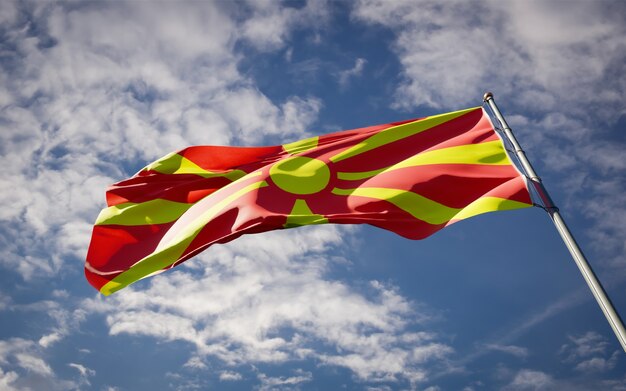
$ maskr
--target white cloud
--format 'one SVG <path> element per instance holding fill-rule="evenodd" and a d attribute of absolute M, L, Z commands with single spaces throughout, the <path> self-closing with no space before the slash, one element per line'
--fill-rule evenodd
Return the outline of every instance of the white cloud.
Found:
<path fill-rule="evenodd" d="M 575 369 L 578 371 L 587 373 L 594 372 L 605 372 L 610 370 L 614 368 L 617 362 L 620 353 L 616 351 L 611 357 L 607 359 L 602 357 L 594 357 L 590 359 L 582 361 L 576 365 Z"/>
<path fill-rule="evenodd" d="M 5 3 L 3 14 L 8 50 L 3 52 L 4 76 L 0 98 L 0 164 L 12 167 L 11 171 L 0 178 L 0 227 L 2 231 L 0 265 L 30 279 L 55 275 L 70 261 L 73 270 L 78 269 L 86 253 L 92 223 L 103 204 L 103 192 L 108 185 L 133 173 L 146 163 L 176 149 L 195 144 L 261 143 L 268 135 L 278 142 L 307 136 L 305 130 L 316 118 L 322 104 L 316 97 L 292 97 L 275 104 L 256 88 L 255 83 L 236 69 L 240 57 L 235 50 L 235 43 L 242 38 L 240 26 L 260 16 L 254 13 L 240 20 L 226 4 L 189 2 L 148 7 L 135 2 L 85 5 L 77 8 L 72 3 L 28 3 L 16 11 L 16 3 Z M 302 20 L 312 20 L 325 14 L 324 4 L 313 3 L 295 11 Z M 280 36 L 286 38 L 292 26 L 289 21 Z M 269 13 L 282 12 L 280 8 L 268 3 Z"/>
<path fill-rule="evenodd" d="M 130 311 L 117 314 L 112 314 L 107 317 L 107 323 L 110 329 L 110 334 L 114 335 L 122 333 L 137 334 L 145 334 L 168 340 L 184 339 L 189 340 L 195 340 L 197 337 L 191 321 L 174 315 L 168 314 L 155 313 L 150 311 Z"/>
<path fill-rule="evenodd" d="M 242 38 L 258 50 L 265 51 L 272 51 L 283 47 L 288 40 L 292 30 L 306 27 L 315 31 L 328 24 L 329 14 L 328 6 L 325 1 L 307 1 L 305 5 L 299 8 L 286 6 L 278 2 L 265 0 L 261 1 L 248 1 L 251 14 L 242 25 Z"/>
<path fill-rule="evenodd" d="M 488 344 L 484 347 L 489 350 L 501 352 L 512 355 L 519 358 L 524 358 L 528 357 L 529 353 L 527 348 L 523 347 L 512 345 Z"/>
<path fill-rule="evenodd" d="M 555 199 L 566 215 L 583 216 L 592 222 L 587 231 L 595 246 L 607 266 L 611 266 L 623 278 L 626 229 L 622 223 L 625 211 L 623 141 L 618 135 L 607 132 L 626 112 L 623 103 L 626 99 L 626 73 L 624 69 L 626 46 L 626 31 L 622 4 L 602 1 L 594 2 L 577 1 L 565 7 L 558 1 L 462 2 L 402 1 L 361 0 L 353 8 L 353 17 L 364 22 L 385 26 L 395 33 L 394 50 L 401 64 L 403 79 L 397 87 L 394 107 L 405 109 L 423 106 L 445 109 L 458 109 L 464 105 L 476 105 L 485 91 L 492 90 L 505 113 L 523 113 L 528 117 L 514 130 L 529 156 L 554 193 L 564 192 L 566 199 Z"/>
<path fill-rule="evenodd" d="M 310 382 L 313 378 L 312 373 L 298 370 L 296 376 L 286 377 L 270 377 L 262 373 L 258 374 L 258 378 L 261 382 L 261 385 L 259 386 L 259 390 L 269 390 L 292 389 L 296 386 L 303 383 Z"/>
<path fill-rule="evenodd" d="M 0 389 L 7 391 L 19 390 L 17 389 L 19 388 L 15 387 L 15 383 L 18 378 L 18 377 L 17 373 L 13 372 L 14 371 L 4 372 L 1 367 L 0 370 Z"/>
<path fill-rule="evenodd" d="M 62 289 L 56 289 L 51 292 L 51 296 L 58 299 L 67 299 L 70 297 L 70 293 L 66 290 Z"/>
<path fill-rule="evenodd" d="M 10 357 L 15 355 L 16 352 L 20 352 L 25 351 L 29 349 L 33 346 L 32 342 L 24 339 L 18 338 L 14 338 L 9 340 L 0 340 L 0 363 L 5 364 L 9 362 Z"/>
<path fill-rule="evenodd" d="M 609 345 L 608 341 L 602 336 L 594 332 L 590 332 L 577 336 L 568 336 L 569 342 L 563 345 L 560 352 L 564 357 L 564 362 L 573 365 L 575 370 L 585 373 L 604 372 L 614 369 L 620 354 L 618 350 L 611 353 L 607 352 Z"/>
<path fill-rule="evenodd" d="M 214 99 L 214 103 L 225 114 L 230 130 L 242 143 L 253 144 L 261 142 L 262 138 L 268 135 L 280 135 L 283 139 L 290 138 L 298 139 L 307 136 L 305 129 L 316 117 L 321 107 L 321 100 L 314 98 L 304 98 L 293 97 L 279 107 L 274 105 L 271 101 L 257 90 L 250 88 L 238 88 L 219 93 Z"/>
<path fill-rule="evenodd" d="M 547 390 L 554 389 L 555 382 L 551 376 L 543 372 L 533 370 L 523 369 L 518 372 L 510 384 L 503 389 L 514 391 L 533 390 L 539 391 L 540 390 Z"/>
<path fill-rule="evenodd" d="M 510 344 L 533 328 L 571 308 L 590 299 L 588 290 L 585 286 L 580 288 L 533 312 L 521 315 L 519 320 L 516 322 L 517 326 L 513 328 L 507 327 L 500 332 L 493 333 L 496 337 L 482 344 L 479 344 L 475 352 L 465 357 L 461 362 L 464 364 L 468 363 L 484 355 L 490 351 L 494 350 L 504 351 L 512 354 L 517 353 L 521 359 L 523 356 L 524 349 Z"/>
<path fill-rule="evenodd" d="M 0 311 L 2 311 L 8 308 L 10 305 L 12 301 L 11 297 L 8 296 L 1 292 L 0 293 Z"/>
<path fill-rule="evenodd" d="M 69 363 L 68 366 L 77 370 L 80 376 L 79 377 L 79 384 L 89 386 L 91 385 L 89 378 L 95 376 L 96 373 L 95 370 L 88 368 L 81 364 L 75 363 Z"/>
<path fill-rule="evenodd" d="M 506 95 L 524 99 L 527 93 L 536 98 L 538 93 L 560 98 L 552 100 L 540 99 L 541 103 L 563 104 L 563 99 L 580 103 L 605 98 L 616 105 L 618 96 L 623 96 L 618 83 L 612 87 L 611 93 L 590 97 L 589 88 L 596 89 L 605 74 L 621 55 L 616 49 L 623 46 L 624 29 L 619 16 L 610 14 L 609 8 L 600 3 L 578 2 L 573 7 L 564 7 L 558 2 L 520 1 L 509 2 L 469 3 L 460 1 L 448 2 L 443 6 L 437 2 L 424 1 L 418 4 L 408 1 L 387 2 L 378 0 L 363 0 L 358 3 L 353 12 L 354 17 L 367 22 L 385 25 L 397 32 L 396 49 L 407 79 L 399 89 L 397 104 L 402 107 L 425 105 L 436 107 L 449 106 L 450 102 L 457 104 L 468 104 L 477 100 L 488 87 L 497 85 Z M 534 105 L 536 99 L 527 99 L 529 107 Z M 549 23 L 537 22 L 549 18 Z"/>
<path fill-rule="evenodd" d="M 13 338 L 6 340 L 0 340 L 0 364 L 3 368 L 0 369 L 0 389 L 5 390 L 18 390 L 40 389 L 43 387 L 52 391 L 61 390 L 76 389 L 77 383 L 71 380 L 67 380 L 59 379 L 52 369 L 49 364 L 44 358 L 44 353 L 37 344 L 33 341 L 20 338 Z"/>
<path fill-rule="evenodd" d="M 231 371 L 221 371 L 219 377 L 220 381 L 237 381 L 242 380 L 243 376 L 239 373 Z"/>
<path fill-rule="evenodd" d="M 604 354 L 608 346 L 608 343 L 605 338 L 597 333 L 591 331 L 579 336 L 569 336 L 570 343 L 563 345 L 561 352 L 567 355 L 566 360 L 574 360 L 600 354 Z"/>
<path fill-rule="evenodd" d="M 85 377 L 89 376 L 93 376 L 95 375 L 95 371 L 84 366 L 80 364 L 75 363 L 71 363 L 67 365 L 75 369 L 79 372 L 81 376 Z"/>
<path fill-rule="evenodd" d="M 194 356 L 189 359 L 183 366 L 188 368 L 201 369 L 205 369 L 208 367 L 200 357 Z"/>
<path fill-rule="evenodd" d="M 626 377 L 622 377 L 621 379 L 609 380 L 605 380 L 600 383 L 598 388 L 616 391 L 622 391 L 626 390 Z"/>
<path fill-rule="evenodd" d="M 24 307 L 24 309 L 31 308 L 36 311 L 44 311 L 53 321 L 52 332 L 41 337 L 38 342 L 43 348 L 47 348 L 68 336 L 70 333 L 79 329 L 81 323 L 85 320 L 86 312 L 81 309 L 70 309 L 75 304 L 68 300 L 65 305 L 55 302 L 48 302 L 42 303 L 44 308 L 38 308 L 40 303 L 35 303 L 29 307 Z"/>
<path fill-rule="evenodd" d="M 232 366 L 255 362 L 279 364 L 287 361 L 314 359 L 326 365 L 347 367 L 362 381 L 382 380 L 418 382 L 428 377 L 427 365 L 445 362 L 452 349 L 438 341 L 435 333 L 411 331 L 430 319 L 427 312 L 420 313 L 392 287 L 373 280 L 361 294 L 345 283 L 327 279 L 327 271 L 335 265 L 323 256 L 328 249 L 346 239 L 347 230 L 334 226 L 317 226 L 241 237 L 235 244 L 215 247 L 176 271 L 152 278 L 149 284 L 136 290 L 131 287 L 105 299 L 88 300 L 83 307 L 106 313 L 111 335 L 122 333 L 148 335 L 163 340 L 184 340 L 196 346 L 196 355 L 215 357 Z"/>
<path fill-rule="evenodd" d="M 350 69 L 345 70 L 338 72 L 338 78 L 340 86 L 345 88 L 347 86 L 351 79 L 357 77 L 361 75 L 365 66 L 367 62 L 364 58 L 357 58 L 355 61 L 355 65 Z"/>
<path fill-rule="evenodd" d="M 353 12 L 356 18 L 372 23 L 382 24 L 396 30 L 397 34 L 396 50 L 404 72 L 405 78 L 396 95 L 396 106 L 406 108 L 423 105 L 442 107 L 442 102 L 449 101 L 463 104 L 473 97 L 481 96 L 482 84 L 487 76 L 487 69 L 498 68 L 493 62 L 504 55 L 511 57 L 503 51 L 490 53 L 498 48 L 493 45 L 486 30 L 469 26 L 472 21 L 464 16 L 471 10 L 475 14 L 475 4 L 464 6 L 462 2 L 450 2 L 444 7 L 445 11 L 441 12 L 438 4 L 434 2 L 422 2 L 418 4 L 406 1 L 393 2 L 375 1 L 360 1 Z"/>
<path fill-rule="evenodd" d="M 48 334 L 41 337 L 38 342 L 42 347 L 47 348 L 56 342 L 57 342 L 62 339 L 62 337 L 58 332 L 54 332 L 49 334 Z"/>
<path fill-rule="evenodd" d="M 37 374 L 44 375 L 52 375 L 52 371 L 48 364 L 38 357 L 25 353 L 17 353 L 15 356 L 18 365 L 28 371 L 31 371 Z"/>

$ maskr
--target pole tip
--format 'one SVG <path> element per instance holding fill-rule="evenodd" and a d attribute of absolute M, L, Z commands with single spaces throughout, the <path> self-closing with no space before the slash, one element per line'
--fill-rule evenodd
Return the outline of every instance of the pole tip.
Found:
<path fill-rule="evenodd" d="M 486 92 L 483 97 L 483 101 L 486 102 L 491 99 L 493 99 L 493 93 L 491 92 Z"/>

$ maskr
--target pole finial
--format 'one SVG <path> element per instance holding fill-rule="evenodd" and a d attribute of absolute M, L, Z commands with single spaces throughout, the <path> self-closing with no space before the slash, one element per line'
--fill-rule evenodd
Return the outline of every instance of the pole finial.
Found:
<path fill-rule="evenodd" d="M 483 101 L 486 102 L 491 99 L 493 98 L 493 93 L 491 92 L 486 92 L 483 97 Z"/>

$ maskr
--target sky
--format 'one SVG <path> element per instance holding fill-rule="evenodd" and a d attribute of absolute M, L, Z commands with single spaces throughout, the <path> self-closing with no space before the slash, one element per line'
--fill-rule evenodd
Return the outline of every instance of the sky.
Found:
<path fill-rule="evenodd" d="M 483 93 L 490 90 L 621 314 L 626 314 L 626 87 L 626 3 L 618 1 L 378 1 L 319 1 L 158 2 L 138 1 L 0 2 L 0 291 L 0 390 L 466 390 L 626 390 L 626 357 L 545 212 L 536 208 L 482 215 L 453 225 L 422 241 L 412 241 L 373 227 L 322 225 L 246 236 L 225 245 L 216 245 L 177 268 L 104 298 L 84 279 L 83 266 L 94 220 L 105 205 L 104 190 L 165 154 L 192 145 L 275 145 L 334 131 L 414 118 L 481 105 Z"/>

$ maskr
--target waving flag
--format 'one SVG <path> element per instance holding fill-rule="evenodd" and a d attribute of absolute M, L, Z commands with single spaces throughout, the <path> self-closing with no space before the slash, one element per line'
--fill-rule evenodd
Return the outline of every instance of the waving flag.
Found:
<path fill-rule="evenodd" d="M 133 177 L 113 185 L 106 193 L 108 207 L 101 212 L 95 224 L 85 266 L 87 280 L 103 294 L 108 295 L 140 279 L 176 266 L 215 243 L 226 243 L 244 234 L 322 223 L 368 224 L 388 230 L 411 239 L 422 239 L 455 222 L 486 212 L 524 208 L 532 205 L 525 180 L 512 164 L 485 111 L 478 107 L 425 118 L 340 132 L 311 138 L 280 146 L 256 147 L 195 146 L 168 155 L 147 166 Z"/>

